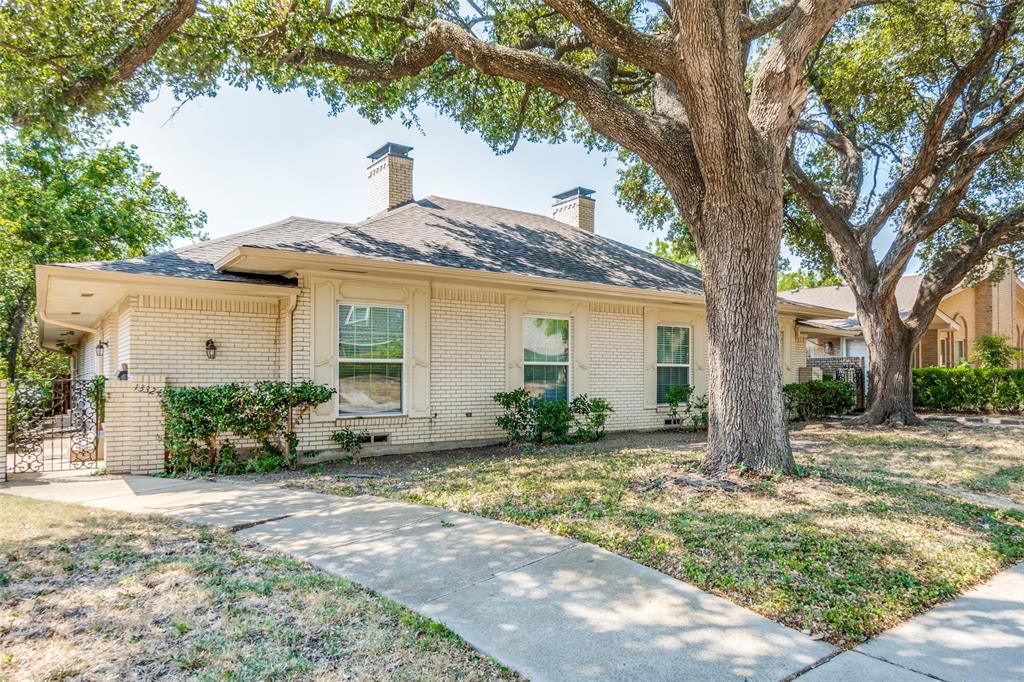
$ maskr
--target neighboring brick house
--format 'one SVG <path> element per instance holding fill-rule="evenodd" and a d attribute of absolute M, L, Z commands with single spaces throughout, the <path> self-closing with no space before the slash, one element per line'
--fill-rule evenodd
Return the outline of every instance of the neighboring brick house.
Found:
<path fill-rule="evenodd" d="M 388 144 L 370 156 L 369 179 L 370 217 L 354 225 L 292 217 L 257 229 L 147 257 L 118 261 L 41 266 L 37 272 L 41 334 L 46 348 L 73 348 L 76 376 L 106 375 L 112 391 L 122 390 L 114 377 L 126 365 L 130 383 L 185 385 L 309 378 L 338 388 L 335 399 L 317 409 L 300 429 L 302 450 L 331 449 L 330 434 L 343 426 L 367 430 L 378 437 L 370 452 L 393 452 L 496 441 L 494 393 L 526 385 L 535 394 L 558 398 L 583 394 L 608 398 L 615 410 L 608 427 L 612 430 L 664 427 L 663 391 L 678 383 L 693 384 L 698 395 L 706 392 L 706 318 L 700 272 L 595 234 L 593 192 L 582 187 L 557 195 L 552 217 L 437 197 L 413 199 L 411 148 Z M 803 319 L 843 314 L 825 307 L 779 301 L 784 380 L 793 382 L 804 361 Z M 150 448 L 138 468 L 156 467 L 158 439 L 152 436 L 152 394 L 140 389 L 148 420 L 130 446 Z M 121 409 L 115 418 L 128 421 L 130 410 Z"/>
<path fill-rule="evenodd" d="M 1003 277 L 986 279 L 974 285 L 961 285 L 944 297 L 931 324 L 922 337 L 912 357 L 914 366 L 954 366 L 970 359 L 973 343 L 980 335 L 1004 335 L 1015 347 L 1024 347 L 1024 284 L 1010 268 Z M 866 369 L 870 371 L 867 349 L 855 312 L 856 308 L 854 295 L 848 286 L 827 286 L 779 293 L 780 298 L 794 302 L 840 309 L 851 313 L 846 319 L 807 320 L 803 325 L 814 329 L 808 333 L 807 352 L 809 357 L 851 356 L 864 358 Z M 902 277 L 897 286 L 896 295 L 901 314 L 908 314 L 916 299 L 923 275 L 910 275 Z"/>

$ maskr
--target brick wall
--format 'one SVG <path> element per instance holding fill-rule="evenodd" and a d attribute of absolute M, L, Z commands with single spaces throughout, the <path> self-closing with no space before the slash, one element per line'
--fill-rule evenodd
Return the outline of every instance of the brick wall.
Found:
<path fill-rule="evenodd" d="M 0 481 L 6 481 L 7 463 L 6 451 L 7 443 L 7 382 L 4 380 L 0 380 Z"/>
<path fill-rule="evenodd" d="M 373 434 L 388 434 L 387 446 L 374 446 L 372 451 L 380 453 L 422 449 L 430 445 L 449 447 L 454 444 L 495 441 L 503 436 L 494 422 L 500 408 L 491 399 L 494 393 L 504 390 L 505 364 L 504 327 L 504 305 L 496 302 L 434 298 L 430 307 L 431 333 L 430 394 L 431 416 L 423 418 L 400 417 L 379 417 L 321 422 L 305 421 L 298 429 L 301 450 L 335 449 L 329 435 L 340 428 L 350 428 L 357 431 L 366 430 Z M 302 295 L 295 312 L 295 379 L 299 380 L 309 373 L 308 337 L 310 308 L 308 295 Z M 299 329 L 303 329 L 303 340 L 299 338 Z"/>
<path fill-rule="evenodd" d="M 644 321 L 642 311 L 627 312 L 625 308 L 610 307 L 606 310 L 593 310 L 590 315 L 590 396 L 608 399 L 615 410 L 609 419 L 607 427 L 609 431 L 634 429 L 647 429 L 664 426 L 665 415 L 644 407 Z"/>
<path fill-rule="evenodd" d="M 993 332 L 993 289 L 987 281 L 979 284 L 975 289 L 975 317 L 976 333 L 975 337 L 986 335 L 991 335 Z"/>
<path fill-rule="evenodd" d="M 413 162 L 410 158 L 388 155 L 373 163 L 368 170 L 368 215 L 373 215 L 408 202 L 413 199 L 412 181 L 413 177 Z"/>
<path fill-rule="evenodd" d="M 108 473 L 127 473 L 142 474 L 162 471 L 164 467 L 163 420 L 159 392 L 167 383 L 163 376 L 135 376 L 132 380 L 107 382 L 104 424 L 104 464 Z"/>
<path fill-rule="evenodd" d="M 167 376 L 168 385 L 208 385 L 235 381 L 244 383 L 280 377 L 279 348 L 279 306 L 277 301 L 259 301 L 152 296 L 140 296 L 130 315 L 130 335 L 131 361 L 129 367 L 130 376 L 153 375 Z M 208 359 L 206 352 L 207 339 L 213 339 L 217 347 L 216 358 Z"/>
<path fill-rule="evenodd" d="M 933 330 L 929 329 L 924 332 L 919 342 L 920 350 L 921 365 L 926 367 L 939 365 L 939 343 L 938 345 L 939 334 L 938 330 Z"/>
<path fill-rule="evenodd" d="M 552 207 L 552 217 L 556 220 L 592 233 L 595 227 L 595 200 L 584 197 L 575 197 L 575 198 L 556 204 Z"/>
<path fill-rule="evenodd" d="M 131 381 L 109 381 L 106 448 L 110 471 L 156 470 L 163 466 L 162 423 L 158 398 L 142 390 L 143 386 L 198 385 L 286 378 L 289 360 L 295 382 L 311 377 L 312 296 L 308 280 L 301 276 L 293 312 L 289 300 L 208 299 L 142 295 L 132 297 L 116 316 L 117 360 L 128 358 Z M 507 298 L 501 292 L 436 286 L 429 290 L 429 408 L 420 416 L 375 417 L 363 419 L 306 418 L 297 428 L 301 451 L 336 450 L 330 434 L 343 427 L 389 435 L 387 445 L 367 447 L 367 453 L 402 452 L 496 441 L 503 436 L 493 422 L 500 409 L 490 398 L 506 388 L 508 364 L 506 357 Z M 588 346 L 574 362 L 574 371 L 589 372 L 588 395 L 609 399 L 615 410 L 607 427 L 612 430 L 663 428 L 666 412 L 645 406 L 645 314 L 641 306 L 591 302 L 583 319 Z M 691 375 L 703 392 L 704 327 L 698 314 L 694 319 L 694 354 Z M 796 345 L 790 350 L 792 367 L 802 364 L 802 345 L 789 322 L 785 341 Z M 218 347 L 216 359 L 206 358 L 205 340 L 213 337 Z M 289 317 L 292 321 L 291 358 L 286 357 Z M 93 352 L 94 344 L 85 343 L 82 358 Z M 405 375 L 410 376 L 414 360 L 411 354 Z"/>

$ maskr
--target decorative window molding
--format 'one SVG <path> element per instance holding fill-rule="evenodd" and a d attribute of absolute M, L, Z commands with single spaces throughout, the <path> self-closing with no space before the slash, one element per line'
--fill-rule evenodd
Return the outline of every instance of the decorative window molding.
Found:
<path fill-rule="evenodd" d="M 547 401 L 570 400 L 572 395 L 571 383 L 573 354 L 572 349 L 572 326 L 570 318 L 545 316 L 523 315 L 522 320 L 522 339 L 523 385 L 533 395 Z"/>
<path fill-rule="evenodd" d="M 348 302 L 338 304 L 338 413 L 341 418 L 401 415 L 406 413 L 407 357 L 407 311 L 405 307 Z"/>
<path fill-rule="evenodd" d="M 681 325 L 658 325 L 656 331 L 657 336 L 656 379 L 656 401 L 660 406 L 667 403 L 665 396 L 669 389 L 679 386 L 693 386 L 692 361 L 692 327 Z"/>

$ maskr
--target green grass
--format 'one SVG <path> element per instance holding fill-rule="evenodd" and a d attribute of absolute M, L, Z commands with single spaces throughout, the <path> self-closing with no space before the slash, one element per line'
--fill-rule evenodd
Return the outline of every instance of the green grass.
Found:
<path fill-rule="evenodd" d="M 565 447 L 533 448 L 521 454 L 509 450 L 492 457 L 457 457 L 383 461 L 369 468 L 378 479 L 345 479 L 346 467 L 325 470 L 327 474 L 292 480 L 289 485 L 345 495 L 369 493 L 478 514 L 587 541 L 725 597 L 793 627 L 821 635 L 838 646 L 849 647 L 971 587 L 1024 556 L 1024 514 L 998 510 L 966 502 L 900 468 L 909 464 L 898 458 L 895 470 L 885 470 L 881 455 L 862 462 L 848 447 L 860 433 L 817 433 L 820 448 L 799 457 L 806 477 L 759 480 L 735 477 L 743 492 L 698 489 L 679 479 L 696 476 L 700 448 L 675 444 L 665 435 L 651 447 L 636 447 L 621 437 L 587 449 Z M 871 447 L 893 447 L 891 434 L 871 441 Z M 931 436 L 912 436 L 934 446 Z M 858 448 L 869 449 L 863 437 Z M 985 453 L 985 442 L 974 443 Z"/>
<path fill-rule="evenodd" d="M 493 661 L 481 656 L 446 628 L 347 581 L 336 579 L 303 563 L 239 540 L 227 532 L 156 518 L 139 518 L 84 507 L 0 496 L 0 679 L 120 679 L 267 680 L 353 679 L 358 680 L 509 680 L 517 677 Z"/>

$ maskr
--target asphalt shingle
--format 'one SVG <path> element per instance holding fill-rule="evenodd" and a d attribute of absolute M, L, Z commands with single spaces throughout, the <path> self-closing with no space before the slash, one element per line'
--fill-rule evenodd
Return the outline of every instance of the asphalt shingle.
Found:
<path fill-rule="evenodd" d="M 699 271 L 613 240 L 560 223 L 546 216 L 432 196 L 403 206 L 352 225 L 294 217 L 261 228 L 151 256 L 126 260 L 68 264 L 68 267 L 215 280 L 284 283 L 281 277 L 217 271 L 212 265 L 238 246 L 253 246 L 305 253 L 357 257 L 378 261 L 412 263 L 669 292 L 699 295 L 704 293 Z"/>

